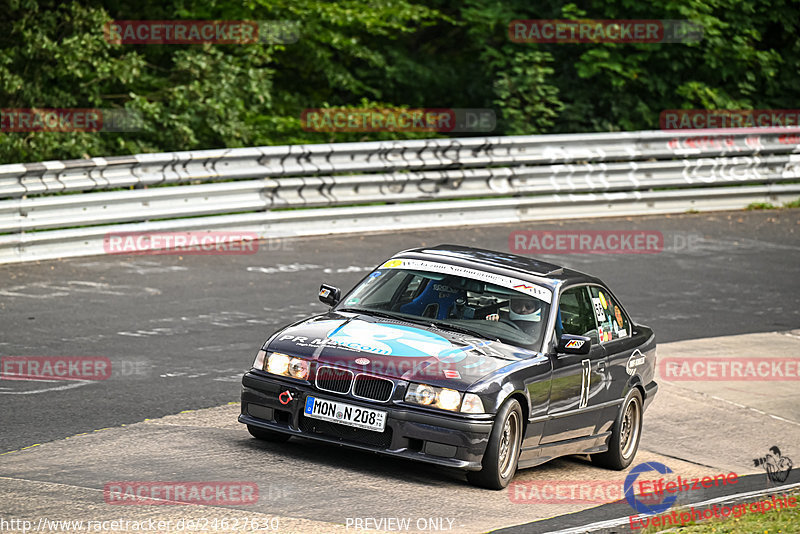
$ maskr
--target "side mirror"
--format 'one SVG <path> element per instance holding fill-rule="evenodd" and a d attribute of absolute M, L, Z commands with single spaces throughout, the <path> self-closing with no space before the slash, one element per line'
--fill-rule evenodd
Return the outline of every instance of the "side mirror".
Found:
<path fill-rule="evenodd" d="M 341 293 L 340 289 L 334 286 L 329 285 L 325 284 L 321 284 L 319 292 L 319 300 L 324 303 L 330 306 L 334 306 L 339 303 L 341 297 Z"/>
<path fill-rule="evenodd" d="M 584 336 L 566 334 L 562 334 L 557 347 L 558 353 L 584 355 L 589 353 L 591 345 L 591 338 Z"/>

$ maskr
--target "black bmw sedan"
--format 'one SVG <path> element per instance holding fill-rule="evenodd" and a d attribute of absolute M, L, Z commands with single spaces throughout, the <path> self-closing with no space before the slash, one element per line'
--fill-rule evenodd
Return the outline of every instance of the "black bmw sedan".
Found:
<path fill-rule="evenodd" d="M 318 298 L 332 309 L 287 326 L 266 340 L 243 380 L 240 420 L 258 440 L 283 441 L 295 436 L 466 470 L 469 482 L 490 489 L 506 488 L 518 468 L 531 467 L 562 455 L 588 454 L 597 465 L 622 470 L 632 462 L 638 448 L 644 412 L 658 390 L 654 378 L 656 345 L 652 329 L 632 321 L 622 304 L 601 280 L 583 273 L 516 255 L 452 245 L 402 251 L 378 266 L 344 296 L 338 288 L 322 284 Z"/>

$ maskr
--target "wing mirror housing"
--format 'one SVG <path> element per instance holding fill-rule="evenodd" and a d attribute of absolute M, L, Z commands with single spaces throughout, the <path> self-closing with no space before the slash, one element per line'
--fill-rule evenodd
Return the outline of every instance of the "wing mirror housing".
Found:
<path fill-rule="evenodd" d="M 329 285 L 325 284 L 321 284 L 319 292 L 319 299 L 321 302 L 330 306 L 334 306 L 340 302 L 341 297 L 341 293 L 340 289 L 334 286 Z"/>
<path fill-rule="evenodd" d="M 584 355 L 590 353 L 591 343 L 591 338 L 584 336 L 565 334 L 561 334 L 557 348 L 559 353 Z"/>

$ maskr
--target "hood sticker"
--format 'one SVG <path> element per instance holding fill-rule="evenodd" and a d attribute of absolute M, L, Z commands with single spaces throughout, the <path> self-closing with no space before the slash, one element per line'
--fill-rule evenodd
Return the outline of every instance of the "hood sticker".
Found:
<path fill-rule="evenodd" d="M 445 338 L 434 333 L 416 328 L 399 325 L 390 325 L 353 320 L 336 329 L 328 334 L 328 340 L 334 344 L 376 354 L 421 358 L 437 356 L 446 351 L 450 351 L 453 347 L 452 343 Z"/>

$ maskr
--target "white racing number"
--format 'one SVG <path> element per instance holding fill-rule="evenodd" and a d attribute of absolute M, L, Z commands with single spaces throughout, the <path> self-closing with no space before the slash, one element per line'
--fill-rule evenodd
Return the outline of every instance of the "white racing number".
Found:
<path fill-rule="evenodd" d="M 587 359 L 582 360 L 582 377 L 581 394 L 579 408 L 583 408 L 588 405 L 589 395 L 589 391 L 591 376 L 590 377 L 591 367 L 591 360 Z"/>

